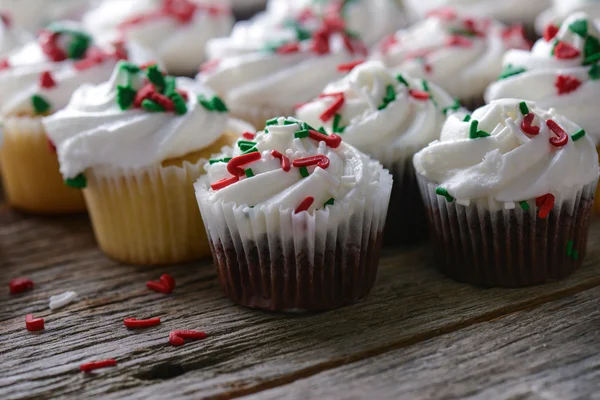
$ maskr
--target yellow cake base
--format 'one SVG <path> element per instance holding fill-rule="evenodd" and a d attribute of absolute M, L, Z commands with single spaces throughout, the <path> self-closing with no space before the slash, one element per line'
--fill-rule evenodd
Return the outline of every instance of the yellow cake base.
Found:
<path fill-rule="evenodd" d="M 100 247 L 108 256 L 121 262 L 140 265 L 152 265 L 185 262 L 209 256 L 210 250 L 205 230 L 196 201 L 193 184 L 204 172 L 203 164 L 213 155 L 220 152 L 221 148 L 235 142 L 237 135 L 226 134 L 209 147 L 176 159 L 167 160 L 158 165 L 140 169 L 106 169 L 94 168 L 86 171 L 87 187 L 83 190 L 97 240 Z"/>
<path fill-rule="evenodd" d="M 4 138 L 0 153 L 0 161 L 3 180 L 3 185 L 7 200 L 10 205 L 22 211 L 41 214 L 64 214 L 82 212 L 86 209 L 84 200 L 80 190 L 66 186 L 59 170 L 59 165 L 56 154 L 49 147 L 40 117 L 6 117 L 3 122 L 4 126 L 3 131 Z"/>

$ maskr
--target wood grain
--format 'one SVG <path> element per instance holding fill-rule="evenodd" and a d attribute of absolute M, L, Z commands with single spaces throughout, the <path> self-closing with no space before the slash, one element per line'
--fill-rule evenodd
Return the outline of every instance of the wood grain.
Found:
<path fill-rule="evenodd" d="M 247 400 L 262 399 L 371 399 L 376 392 L 376 399 L 434 399 L 438 398 L 519 399 L 585 399 L 600 398 L 600 288 L 595 288 L 534 309 L 515 313 L 499 319 L 474 325 L 406 348 L 321 373 L 289 385 L 243 398 Z"/>
<path fill-rule="evenodd" d="M 86 217 L 44 219 L 20 215 L 0 207 L 0 253 L 4 282 L 15 276 L 30 276 L 36 283 L 35 291 L 11 297 L 5 290 L 0 293 L 0 357 L 0 398 L 45 398 L 75 395 L 79 398 L 102 395 L 109 398 L 140 398 L 157 397 L 232 398 L 255 393 L 428 340 L 437 336 L 562 298 L 600 285 L 600 247 L 591 245 L 584 267 L 568 280 L 543 286 L 516 290 L 485 290 L 457 283 L 443 277 L 435 270 L 429 246 L 385 250 L 376 287 L 368 299 L 354 306 L 326 313 L 307 315 L 272 314 L 237 307 L 223 297 L 211 261 L 185 265 L 145 268 L 120 265 L 108 259 L 97 249 Z M 168 332 L 174 329 L 202 329 L 210 335 L 208 339 L 176 348 L 168 344 Z M 168 271 L 175 277 L 178 286 L 173 294 L 168 296 L 148 291 L 144 283 Z M 76 290 L 82 300 L 63 309 L 49 312 L 48 297 L 67 290 Z M 163 325 L 143 331 L 128 331 L 121 321 L 127 317 L 145 318 L 155 316 L 163 318 Z M 106 358 L 117 358 L 119 366 L 88 375 L 78 372 L 79 363 Z M 24 316 L 29 313 L 46 318 L 46 331 L 31 334 L 24 329 Z M 593 224 L 590 243 L 600 243 L 600 220 Z"/>

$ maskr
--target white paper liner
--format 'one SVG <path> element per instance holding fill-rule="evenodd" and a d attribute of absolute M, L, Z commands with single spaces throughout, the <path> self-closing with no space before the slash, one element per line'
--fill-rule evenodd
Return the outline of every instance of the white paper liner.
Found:
<path fill-rule="evenodd" d="M 445 197 L 436 194 L 437 185 L 427 181 L 423 176 L 418 175 L 419 185 L 427 209 L 431 234 L 435 244 L 441 270 L 454 279 L 482 286 L 519 287 L 543 283 L 563 278 L 580 266 L 586 253 L 590 214 L 597 182 L 593 182 L 574 193 L 557 197 L 553 209 L 546 218 L 539 218 L 535 200 L 527 200 L 528 210 L 524 210 L 517 202 L 514 209 L 507 209 L 493 200 L 483 199 L 473 201 L 467 206 L 457 204 L 456 200 L 448 202 Z"/>
<path fill-rule="evenodd" d="M 294 215 L 294 210 L 269 210 L 259 207 L 253 208 L 220 201 L 214 202 L 210 200 L 209 183 L 207 177 L 201 178 L 195 185 L 198 204 L 204 220 L 222 285 L 227 295 L 236 302 L 246 306 L 281 311 L 330 309 L 354 302 L 367 295 L 375 282 L 379 253 L 392 185 L 392 178 L 388 171 L 381 168 L 379 185 L 365 196 L 355 196 L 346 204 L 338 203 L 316 211 L 311 215 L 305 212 Z"/>

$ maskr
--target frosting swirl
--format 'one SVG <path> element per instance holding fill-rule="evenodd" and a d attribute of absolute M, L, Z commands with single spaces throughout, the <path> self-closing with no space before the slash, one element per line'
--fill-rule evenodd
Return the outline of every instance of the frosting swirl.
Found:
<path fill-rule="evenodd" d="M 499 80 L 488 87 L 485 98 L 489 101 L 502 98 L 521 98 L 537 102 L 543 108 L 553 108 L 577 123 L 593 135 L 596 141 L 600 140 L 600 131 L 597 127 L 598 116 L 597 105 L 600 100 L 600 67 L 597 62 L 600 58 L 600 34 L 597 28 L 585 13 L 575 13 L 568 18 L 560 29 L 556 28 L 547 31 L 545 37 L 537 41 L 530 52 L 518 50 L 509 51 L 503 59 L 504 69 Z"/>
<path fill-rule="evenodd" d="M 540 108 L 534 103 L 511 99 L 501 99 L 477 110 L 472 115 L 462 119 L 457 115 L 450 116 L 442 131 L 440 141 L 434 142 L 414 156 L 414 164 L 417 172 L 430 182 L 439 185 L 438 194 L 444 195 L 450 200 L 456 199 L 459 204 L 468 205 L 471 200 L 486 199 L 495 202 L 505 203 L 505 208 L 514 207 L 514 203 L 529 200 L 550 194 L 556 197 L 569 196 L 599 178 L 598 159 L 592 139 L 575 124 L 553 110 L 547 111 Z"/>
<path fill-rule="evenodd" d="M 334 134 L 328 135 L 318 131 L 304 122 L 291 118 L 278 117 L 269 121 L 265 130 L 254 134 L 244 134 L 233 148 L 228 148 L 205 166 L 211 186 L 210 201 L 260 207 L 264 210 L 289 210 L 313 212 L 331 205 L 336 204 L 348 207 L 346 215 L 351 215 L 357 199 L 365 197 L 371 187 L 378 186 L 381 172 L 381 165 L 349 145 L 341 141 L 341 137 Z"/>
<path fill-rule="evenodd" d="M 204 148 L 216 141 L 226 130 L 228 122 L 227 108 L 212 92 L 192 79 L 165 76 L 154 66 L 140 68 L 132 64 L 121 62 L 116 68 L 109 81 L 99 85 L 84 85 L 74 93 L 69 105 L 63 110 L 43 120 L 49 138 L 56 146 L 63 176 L 67 179 L 75 177 L 89 168 L 107 166 L 112 167 L 135 168 L 148 166 Z"/>
<path fill-rule="evenodd" d="M 547 25 L 551 24 L 556 25 L 561 25 L 566 18 L 571 14 L 577 12 L 585 12 L 591 18 L 595 20 L 600 20 L 600 0 L 553 0 L 552 6 L 540 14 L 535 21 L 535 28 L 538 33 L 542 34 Z"/>
<path fill-rule="evenodd" d="M 169 73 L 180 75 L 193 75 L 198 67 L 205 59 L 205 45 L 209 39 L 227 35 L 233 25 L 233 17 L 230 9 L 223 6 L 221 1 L 207 0 L 136 0 L 127 4 L 120 0 L 104 0 L 97 8 L 88 12 L 83 19 L 84 26 L 100 41 L 107 42 L 122 39 L 134 41 L 154 52 L 164 64 Z"/>
<path fill-rule="evenodd" d="M 297 117 L 315 126 L 323 126 L 328 133 L 337 133 L 343 137 L 345 141 L 364 152 L 375 156 L 385 165 L 394 161 L 392 156 L 398 148 L 410 155 L 438 138 L 447 114 L 460 109 L 460 104 L 438 87 L 425 81 L 400 74 L 396 76 L 390 73 L 383 64 L 377 61 L 369 61 L 356 67 L 345 77 L 339 81 L 329 84 L 317 99 L 297 109 Z"/>
<path fill-rule="evenodd" d="M 497 21 L 486 18 L 473 18 L 458 14 L 451 10 L 444 10 L 432 14 L 426 19 L 405 30 L 401 30 L 384 40 L 374 52 L 373 58 L 381 60 L 394 71 L 405 72 L 409 75 L 428 79 L 445 89 L 453 96 L 465 99 L 480 95 L 488 84 L 494 80 L 501 71 L 502 57 L 507 50 L 513 48 L 530 48 L 529 43 L 524 37 L 522 27 L 507 27 Z"/>
<path fill-rule="evenodd" d="M 90 37 L 84 32 L 79 30 L 77 25 L 67 22 L 53 25 L 41 33 L 37 41 L 30 42 L 3 60 L 0 75 L 0 105 L 3 115 L 45 115 L 62 108 L 66 106 L 73 92 L 84 83 L 99 83 L 106 80 L 119 59 L 130 58 L 139 62 L 147 61 L 151 58 L 145 50 L 134 44 L 119 44 L 102 48 L 95 46 Z"/>

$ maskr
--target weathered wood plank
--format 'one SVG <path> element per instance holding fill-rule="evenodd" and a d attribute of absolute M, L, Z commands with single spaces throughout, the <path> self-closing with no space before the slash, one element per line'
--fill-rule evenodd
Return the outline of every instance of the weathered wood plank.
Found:
<path fill-rule="evenodd" d="M 600 398 L 600 287 L 547 304 L 535 309 L 518 312 L 499 319 L 474 325 L 415 345 L 324 372 L 306 379 L 243 398 L 248 400 L 261 399 L 386 399 L 443 399 L 462 398 L 493 399 L 587 399 Z"/>
<path fill-rule="evenodd" d="M 9 296 L 6 291 L 0 291 L 0 334 L 2 338 L 0 345 L 0 398 L 53 397 L 65 395 L 89 396 L 102 394 L 114 397 L 142 398 L 151 395 L 175 398 L 191 395 L 197 398 L 212 396 L 232 397 L 252 393 L 316 374 L 324 370 L 361 360 L 516 311 L 541 304 L 600 285 L 600 246 L 591 246 L 585 266 L 569 280 L 544 286 L 517 290 L 483 290 L 446 280 L 434 269 L 429 247 L 385 251 L 377 286 L 368 299 L 354 306 L 328 313 L 290 316 L 265 313 L 236 307 L 223 297 L 210 262 L 168 267 L 139 268 L 120 265 L 105 258 L 96 247 L 86 218 L 46 219 L 22 216 L 0 207 L 0 252 L 4 281 L 18 275 L 29 275 L 38 285 L 34 291 L 18 296 Z M 167 338 L 170 329 L 204 329 L 211 335 L 207 340 L 175 348 L 168 345 Z M 148 292 L 144 283 L 168 270 L 177 279 L 178 287 L 171 296 Z M 87 377 L 78 372 L 78 365 L 84 361 L 116 357 L 120 366 Z M 77 290 L 82 300 L 62 310 L 49 312 L 47 297 L 67 290 Z M 122 324 L 123 317 L 163 317 L 163 325 L 144 331 L 127 331 Z M 46 332 L 34 334 L 24 330 L 24 316 L 27 312 L 46 318 Z M 594 223 L 590 243 L 600 243 L 600 220 Z"/>

